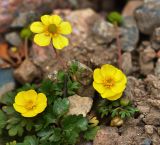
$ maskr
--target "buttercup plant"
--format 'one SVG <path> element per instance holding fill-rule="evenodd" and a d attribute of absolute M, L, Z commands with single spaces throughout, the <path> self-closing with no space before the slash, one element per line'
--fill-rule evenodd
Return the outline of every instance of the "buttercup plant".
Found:
<path fill-rule="evenodd" d="M 115 100 L 119 99 L 122 95 L 124 90 L 126 87 L 127 79 L 123 72 L 117 68 L 111 65 L 107 64 L 106 64 L 101 67 L 102 68 L 97 68 L 94 70 L 93 77 L 94 78 L 93 87 L 100 93 L 102 98 L 105 98 L 109 100 Z"/>

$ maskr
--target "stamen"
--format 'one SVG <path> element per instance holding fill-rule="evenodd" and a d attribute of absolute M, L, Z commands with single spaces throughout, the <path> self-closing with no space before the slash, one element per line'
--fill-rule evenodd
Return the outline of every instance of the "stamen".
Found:
<path fill-rule="evenodd" d="M 57 29 L 57 26 L 54 24 L 52 24 L 48 26 L 48 32 L 52 33 L 56 33 Z"/>

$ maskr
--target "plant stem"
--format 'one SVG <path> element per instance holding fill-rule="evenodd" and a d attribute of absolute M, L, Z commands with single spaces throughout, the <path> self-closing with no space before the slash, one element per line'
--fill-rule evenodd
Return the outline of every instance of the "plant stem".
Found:
<path fill-rule="evenodd" d="M 121 49 L 122 51 L 121 46 L 119 35 L 118 25 L 115 21 L 114 25 L 116 33 L 115 32 L 116 36 L 116 43 L 118 50 L 118 65 L 121 70 L 122 68 L 122 53 Z"/>

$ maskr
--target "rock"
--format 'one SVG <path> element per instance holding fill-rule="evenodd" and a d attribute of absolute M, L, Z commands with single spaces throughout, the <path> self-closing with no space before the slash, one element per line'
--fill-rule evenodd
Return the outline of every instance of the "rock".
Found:
<path fill-rule="evenodd" d="M 20 67 L 14 70 L 14 75 L 17 81 L 18 81 L 23 84 L 26 83 L 30 83 L 36 78 L 40 77 L 40 72 L 38 68 L 30 61 L 32 60 L 27 59 L 19 66 Z"/>
<path fill-rule="evenodd" d="M 160 114 L 159 110 L 155 109 L 156 108 L 151 108 L 150 112 L 144 117 L 146 118 L 143 118 L 143 121 L 148 125 L 153 125 L 157 126 L 160 125 Z"/>
<path fill-rule="evenodd" d="M 112 24 L 108 22 L 103 19 L 99 19 L 101 20 L 96 21 L 93 27 L 93 33 L 95 38 L 95 42 L 96 41 L 99 43 L 109 43 L 116 37 L 115 33 L 115 29 L 113 25 L 114 24 Z"/>
<path fill-rule="evenodd" d="M 140 145 L 151 145 L 152 143 L 151 139 L 147 138 L 145 139 L 144 139 L 143 143 Z"/>
<path fill-rule="evenodd" d="M 145 34 L 150 34 L 148 35 L 152 34 L 153 30 L 158 27 L 160 26 L 160 1 L 158 0 L 154 0 L 156 1 L 149 1 L 144 4 L 140 7 L 136 9 L 134 13 L 136 21 L 137 21 L 137 24 L 140 31 Z"/>
<path fill-rule="evenodd" d="M 152 135 L 154 131 L 154 126 L 152 125 L 145 125 L 145 132 L 148 134 Z"/>
<path fill-rule="evenodd" d="M 11 27 L 14 27 L 12 28 L 17 27 L 25 27 L 26 26 L 35 20 L 38 16 L 38 14 L 37 14 L 33 11 L 28 11 L 26 12 L 22 12 L 18 14 L 18 15 L 14 20 L 11 25 Z"/>
<path fill-rule="evenodd" d="M 93 142 L 93 145 L 118 145 L 118 137 L 119 137 L 118 133 L 118 129 L 115 127 L 104 127 L 102 128 L 98 131 L 96 136 Z"/>
<path fill-rule="evenodd" d="M 156 66 L 154 70 L 155 75 L 159 78 L 160 78 L 160 58 L 159 58 L 156 63 Z"/>
<path fill-rule="evenodd" d="M 157 127 L 157 131 L 160 136 L 160 127 Z"/>
<path fill-rule="evenodd" d="M 152 73 L 153 73 L 154 69 L 154 62 L 152 61 L 156 56 L 156 54 L 154 50 L 149 47 L 147 47 L 147 48 L 140 51 L 139 64 L 140 62 L 140 70 L 142 74 L 146 75 Z"/>
<path fill-rule="evenodd" d="M 159 27 L 155 29 L 152 36 L 151 41 L 152 47 L 153 49 L 158 50 L 160 49 L 160 27 Z"/>
<path fill-rule="evenodd" d="M 145 80 L 146 88 L 149 95 L 150 93 L 150 98 L 155 99 L 156 99 L 160 100 L 160 78 L 155 77 L 157 76 L 152 75 L 148 75 L 146 79 Z"/>
<path fill-rule="evenodd" d="M 127 51 L 133 51 L 135 48 L 139 39 L 139 31 L 137 27 L 136 23 L 133 17 L 129 16 L 125 17 L 124 18 L 124 22 L 122 26 L 122 37 L 121 39 L 122 43 L 121 41 L 122 46 L 122 50 Z"/>
<path fill-rule="evenodd" d="M 154 99 L 155 100 L 151 99 L 148 99 L 147 102 L 151 104 L 153 107 L 158 107 L 156 108 L 160 109 L 160 100 Z"/>
<path fill-rule="evenodd" d="M 92 106 L 93 101 L 92 98 L 86 97 L 82 97 L 77 95 L 73 95 L 73 96 L 68 97 L 70 104 L 69 110 L 67 114 L 70 115 L 79 115 L 81 114 L 85 117 L 90 110 Z"/>
<path fill-rule="evenodd" d="M 1 97 L 1 96 L 8 92 L 13 90 L 14 88 L 15 90 L 16 83 L 15 85 L 15 81 L 13 77 L 13 70 L 11 69 L 0 69 L 0 99 Z"/>
<path fill-rule="evenodd" d="M 142 105 L 138 105 L 137 107 L 140 112 L 141 113 L 145 115 L 148 113 L 149 113 L 150 109 L 150 106 L 144 104 Z"/>
<path fill-rule="evenodd" d="M 17 34 L 19 33 L 13 32 L 7 34 L 6 33 L 5 38 L 10 44 L 18 47 L 19 46 L 22 44 L 22 41 L 19 35 Z"/>
<path fill-rule="evenodd" d="M 125 52 L 124 54 L 123 52 L 122 59 L 122 69 L 124 73 L 128 75 L 131 74 L 133 66 L 132 61 L 132 56 L 130 52 Z"/>

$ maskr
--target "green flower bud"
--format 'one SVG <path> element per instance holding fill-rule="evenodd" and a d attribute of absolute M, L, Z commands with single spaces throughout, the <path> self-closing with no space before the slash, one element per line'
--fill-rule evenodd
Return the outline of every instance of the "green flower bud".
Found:
<path fill-rule="evenodd" d="M 111 121 L 110 126 L 115 127 L 121 126 L 124 122 L 119 116 L 114 117 Z"/>
<path fill-rule="evenodd" d="M 130 102 L 131 101 L 127 98 L 121 98 L 120 101 L 120 105 L 123 106 L 127 106 Z"/>
<path fill-rule="evenodd" d="M 123 18 L 121 14 L 115 11 L 116 12 L 112 12 L 108 15 L 107 20 L 112 23 L 114 24 L 115 23 L 120 25 L 121 23 L 122 25 L 123 19 Z"/>
<path fill-rule="evenodd" d="M 29 39 L 32 37 L 32 33 L 29 28 L 23 28 L 20 33 L 21 38 L 24 39 L 26 38 Z"/>

